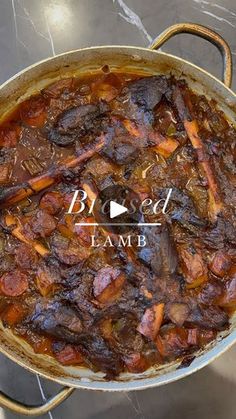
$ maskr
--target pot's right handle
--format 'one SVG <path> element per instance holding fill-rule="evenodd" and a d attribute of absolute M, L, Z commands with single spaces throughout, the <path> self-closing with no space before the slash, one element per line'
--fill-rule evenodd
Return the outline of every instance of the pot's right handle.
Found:
<path fill-rule="evenodd" d="M 232 56 L 230 48 L 226 41 L 218 34 L 212 30 L 204 26 L 198 24 L 192 23 L 178 23 L 168 28 L 161 33 L 153 42 L 150 46 L 151 49 L 155 50 L 159 48 L 168 40 L 172 37 L 178 34 L 185 33 L 192 34 L 205 39 L 216 46 L 220 52 L 223 60 L 223 72 L 222 79 L 224 83 L 227 87 L 231 87 L 232 79 Z"/>
<path fill-rule="evenodd" d="M 54 396 L 47 400 L 41 405 L 34 406 L 30 405 L 26 405 L 13 399 L 7 395 L 0 391 L 0 407 L 8 409 L 15 413 L 22 415 L 31 416 L 40 416 L 48 412 L 56 407 L 66 399 L 70 396 L 75 389 L 70 387 L 64 387 Z"/>

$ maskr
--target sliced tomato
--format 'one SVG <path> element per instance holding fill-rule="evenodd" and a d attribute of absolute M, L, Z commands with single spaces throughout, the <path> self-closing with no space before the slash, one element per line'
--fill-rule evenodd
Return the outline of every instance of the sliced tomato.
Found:
<path fill-rule="evenodd" d="M 83 361 L 83 359 L 81 355 L 73 346 L 68 344 L 69 345 L 65 345 L 64 348 L 57 352 L 55 354 L 56 359 L 62 364 L 65 365 L 72 365 L 81 364 Z"/>
<path fill-rule="evenodd" d="M 28 279 L 27 275 L 22 272 L 18 270 L 13 271 L 8 273 L 5 273 L 0 279 L 0 289 L 1 293 L 7 296 L 12 297 L 16 297 L 22 295 L 28 288 Z"/>

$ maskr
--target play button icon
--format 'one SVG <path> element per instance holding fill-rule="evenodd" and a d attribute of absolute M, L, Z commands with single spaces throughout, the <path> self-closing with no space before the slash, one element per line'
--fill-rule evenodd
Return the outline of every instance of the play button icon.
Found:
<path fill-rule="evenodd" d="M 110 201 L 110 218 L 112 219 L 122 214 L 127 212 L 128 210 L 128 208 L 113 201 Z"/>
<path fill-rule="evenodd" d="M 141 204 L 141 200 L 138 194 L 131 189 L 122 185 L 112 185 L 100 191 L 94 205 L 93 213 L 96 221 L 101 227 L 109 232 L 116 234 L 120 234 L 127 233 L 132 230 L 136 229 L 137 225 L 141 220 L 142 216 L 139 211 Z"/>

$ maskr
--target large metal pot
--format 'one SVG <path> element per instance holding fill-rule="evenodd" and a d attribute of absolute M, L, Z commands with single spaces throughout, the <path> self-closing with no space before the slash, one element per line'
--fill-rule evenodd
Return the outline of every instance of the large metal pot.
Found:
<path fill-rule="evenodd" d="M 236 123 L 236 95 L 230 90 L 232 74 L 232 63 L 230 50 L 226 42 L 216 33 L 200 25 L 185 23 L 172 26 L 166 30 L 157 38 L 149 49 L 125 46 L 111 46 L 87 48 L 68 52 L 40 62 L 24 70 L 9 80 L 0 87 L 0 113 L 2 117 L 18 103 L 57 79 L 64 77 L 99 71 L 104 64 L 108 64 L 112 70 L 138 73 L 143 74 L 172 74 L 185 78 L 193 90 L 210 98 L 214 98 L 232 122 Z M 53 359 L 45 355 L 35 354 L 30 346 L 15 336 L 11 332 L 0 325 L 0 351 L 18 364 L 47 378 L 65 385 L 61 392 L 41 406 L 25 406 L 11 399 L 0 391 L 0 405 L 18 413 L 32 416 L 42 414 L 55 407 L 73 392 L 74 388 L 110 391 L 128 391 L 145 389 L 166 384 L 189 375 L 207 365 L 236 342 L 236 316 L 231 320 L 231 327 L 206 349 L 197 355 L 195 359 L 189 367 L 181 369 L 177 369 L 179 363 L 175 362 L 158 368 L 153 367 L 141 374 L 124 373 L 116 381 L 108 382 L 103 378 L 103 374 L 93 372 L 85 368 L 75 367 L 64 367 L 60 365 Z M 184 60 L 162 52 L 156 51 L 163 43 L 173 36 L 180 33 L 191 33 L 206 39 L 215 45 L 220 50 L 223 60 L 223 83 L 202 69 Z"/>

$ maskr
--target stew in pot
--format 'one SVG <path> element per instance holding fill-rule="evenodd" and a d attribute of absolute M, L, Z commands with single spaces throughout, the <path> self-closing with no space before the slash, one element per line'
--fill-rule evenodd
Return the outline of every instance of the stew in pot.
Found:
<path fill-rule="evenodd" d="M 236 307 L 235 234 L 236 173 L 235 158 L 236 130 L 213 101 L 193 93 L 184 80 L 159 75 L 144 77 L 139 75 L 112 73 L 106 65 L 101 73 L 81 78 L 66 78 L 53 83 L 36 95 L 21 103 L 0 125 L 0 253 L 0 317 L 4 326 L 27 341 L 36 352 L 55 357 L 63 365 L 83 365 L 106 374 L 107 379 L 113 379 L 123 371 L 142 372 L 151 366 L 188 358 L 216 338 L 218 332 L 229 328 L 229 319 Z M 132 231 L 132 245 L 124 246 L 128 232 L 122 236 L 109 232 L 101 225 L 97 225 L 92 206 L 101 191 L 115 185 L 125 186 L 138 194 L 145 208 L 145 222 L 153 225 L 136 225 Z M 166 197 L 171 190 L 168 206 L 157 214 L 152 211 L 151 202 L 157 202 L 160 208 Z M 85 192 L 82 211 L 81 196 L 74 193 L 79 190 Z M 141 234 L 145 245 L 139 246 L 137 239 Z"/>

